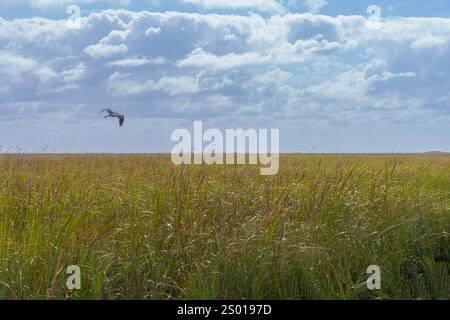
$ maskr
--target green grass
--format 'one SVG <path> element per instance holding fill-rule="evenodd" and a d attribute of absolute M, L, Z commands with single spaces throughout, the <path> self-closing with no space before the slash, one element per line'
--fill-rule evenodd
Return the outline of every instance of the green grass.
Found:
<path fill-rule="evenodd" d="M 260 176 L 259 168 L 252 166 L 173 166 L 168 155 L 1 155 L 0 160 L 0 299 L 322 299 L 448 299 L 450 289 L 449 256 L 450 198 L 450 155 L 282 155 L 278 176 Z M 82 270 L 82 289 L 71 291 L 66 288 L 66 267 L 78 264 Z M 365 284 L 367 267 L 373 263 L 381 267 L 382 290 L 368 290 Z"/>

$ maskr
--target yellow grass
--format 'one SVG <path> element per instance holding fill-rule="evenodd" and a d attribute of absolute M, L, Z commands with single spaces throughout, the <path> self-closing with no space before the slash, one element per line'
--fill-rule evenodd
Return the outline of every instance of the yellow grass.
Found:
<path fill-rule="evenodd" d="M 282 155 L 278 176 L 262 177 L 257 166 L 209 165 L 173 166 L 168 155 L 1 155 L 0 163 L 0 299 L 173 299 L 177 298 L 270 299 L 449 299 L 450 155 Z M 382 290 L 368 290 L 365 284 L 367 267 L 373 264 L 381 266 Z M 66 286 L 66 267 L 79 264 L 82 271 L 81 290 L 69 290 Z"/>

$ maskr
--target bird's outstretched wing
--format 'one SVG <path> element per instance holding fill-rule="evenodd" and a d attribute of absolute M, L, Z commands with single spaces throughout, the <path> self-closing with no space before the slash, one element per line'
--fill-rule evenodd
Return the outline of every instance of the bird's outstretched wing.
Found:
<path fill-rule="evenodd" d="M 125 116 L 123 115 L 118 115 L 119 121 L 120 126 L 123 126 L 125 118 Z"/>
<path fill-rule="evenodd" d="M 98 113 L 100 114 L 104 112 L 106 112 L 110 114 L 111 114 L 114 112 L 110 109 L 112 108 L 106 108 L 102 110 Z"/>

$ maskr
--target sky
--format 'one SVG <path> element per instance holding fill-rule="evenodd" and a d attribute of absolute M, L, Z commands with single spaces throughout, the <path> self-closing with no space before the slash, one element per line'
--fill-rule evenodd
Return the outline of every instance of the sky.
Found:
<path fill-rule="evenodd" d="M 204 128 L 233 129 L 279 129 L 281 152 L 399 152 L 450 151 L 450 7 L 447 0 L 424 1 L 306 0 L 147 0 L 143 1 L 131 0 L 0 0 L 0 152 L 170 152 L 175 143 L 170 140 L 171 134 L 177 128 L 193 129 L 193 121 L 203 121 Z M 121 128 L 114 119 L 105 119 L 97 113 L 106 106 L 126 115 L 125 125 Z"/>

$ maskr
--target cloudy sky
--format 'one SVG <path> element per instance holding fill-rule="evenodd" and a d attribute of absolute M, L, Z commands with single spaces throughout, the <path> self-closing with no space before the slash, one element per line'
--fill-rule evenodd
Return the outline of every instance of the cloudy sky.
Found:
<path fill-rule="evenodd" d="M 206 128 L 279 128 L 282 152 L 419 152 L 433 150 L 450 151 L 450 7 L 447 0 L 422 1 L 332 0 L 121 0 L 0 0 L 0 150 L 76 152 L 169 152 L 174 144 L 169 138 L 175 128 L 193 129 L 193 120 L 203 120 Z M 125 126 L 120 128 L 114 120 L 105 120 L 96 113 L 106 105 L 127 115 Z M 80 20 L 74 20 L 77 11 L 73 4 L 80 9 Z"/>

